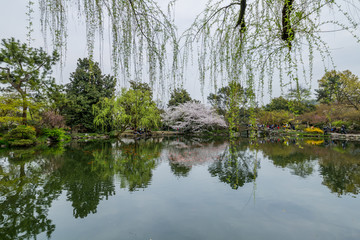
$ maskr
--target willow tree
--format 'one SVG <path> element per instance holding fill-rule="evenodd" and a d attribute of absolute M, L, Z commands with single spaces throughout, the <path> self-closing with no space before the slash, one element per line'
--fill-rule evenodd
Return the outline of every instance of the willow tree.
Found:
<path fill-rule="evenodd" d="M 45 36 L 51 35 L 52 41 L 55 47 L 63 54 L 66 49 L 66 45 L 68 33 L 67 23 L 70 14 L 77 10 L 79 21 L 84 20 L 86 25 L 86 32 L 88 51 L 89 56 L 93 56 L 96 37 L 98 36 L 102 44 L 104 35 L 107 31 L 104 29 L 109 29 L 110 38 L 112 42 L 112 68 L 115 73 L 121 72 L 125 80 L 135 79 L 140 80 L 145 72 L 149 76 L 151 85 L 157 80 L 164 81 L 166 72 L 170 69 L 177 68 L 178 45 L 175 27 L 170 13 L 173 6 L 173 0 L 169 4 L 168 13 L 163 12 L 155 0 L 43 0 L 39 0 L 41 15 L 42 30 Z M 167 54 L 169 44 L 173 50 L 173 59 L 172 64 L 167 65 L 169 54 Z M 148 66 L 146 72 L 144 66 Z M 173 75 L 175 78 L 175 70 Z"/>
<path fill-rule="evenodd" d="M 271 91 L 274 74 L 278 73 L 282 86 L 287 81 L 297 81 L 302 74 L 306 81 L 312 77 L 312 67 L 315 54 L 319 53 L 323 60 L 332 62 L 329 47 L 323 37 L 322 32 L 330 30 L 338 31 L 342 30 L 347 31 L 359 40 L 356 35 L 360 4 L 359 0 L 220 0 L 210 1 L 203 12 L 196 19 L 190 29 L 183 34 L 181 39 L 177 39 L 176 28 L 171 14 L 175 1 L 170 1 L 168 13 L 164 13 L 155 0 L 39 0 L 42 14 L 42 26 L 45 33 L 50 30 L 56 47 L 66 46 L 68 12 L 75 6 L 78 11 L 78 16 L 85 19 L 87 34 L 87 40 L 89 55 L 93 54 L 95 37 L 98 33 L 101 39 L 108 21 L 110 27 L 112 43 L 112 55 L 114 71 L 120 69 L 125 75 L 125 80 L 135 76 L 136 80 L 141 79 L 146 61 L 151 83 L 164 80 L 166 75 L 166 70 L 172 69 L 171 74 L 174 78 L 178 72 L 173 70 L 186 63 L 189 55 L 197 47 L 200 78 L 202 84 L 209 79 L 217 86 L 216 79 L 227 79 L 233 81 L 239 81 L 243 87 L 263 89 L 267 82 Z M 178 45 L 182 40 L 185 45 L 183 55 L 185 60 L 179 63 L 179 49 Z M 168 69 L 166 63 L 169 56 L 174 58 Z M 172 45 L 172 54 L 168 55 L 169 45 Z M 336 18 L 329 17 L 329 10 Z M 309 72 L 305 70 L 309 61 Z"/>
<path fill-rule="evenodd" d="M 210 1 L 203 13 L 199 15 L 189 30 L 184 33 L 187 49 L 185 56 L 189 55 L 194 47 L 194 43 L 198 43 L 198 62 L 201 82 L 203 85 L 205 81 L 211 78 L 213 85 L 217 86 L 217 79 L 226 79 L 230 81 L 238 81 L 242 86 L 252 89 L 264 89 L 266 82 L 271 93 L 273 77 L 278 74 L 282 85 L 303 78 L 307 81 L 312 78 L 312 68 L 314 56 L 318 52 L 324 62 L 329 61 L 334 65 L 331 56 L 329 47 L 321 33 L 328 30 L 338 31 L 343 30 L 349 32 L 359 41 L 359 37 L 355 34 L 358 28 L 358 15 L 360 8 L 360 1 L 345 0 L 341 1 L 327 0 L 217 0 Z M 305 70 L 309 67 L 309 71 Z"/>

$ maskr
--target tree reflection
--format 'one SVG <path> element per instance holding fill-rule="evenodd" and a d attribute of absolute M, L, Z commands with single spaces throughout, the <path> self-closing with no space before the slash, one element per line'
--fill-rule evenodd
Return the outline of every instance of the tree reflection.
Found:
<path fill-rule="evenodd" d="M 310 146 L 304 145 L 300 148 L 294 140 L 276 141 L 269 140 L 269 141 L 259 143 L 259 148 L 263 153 L 266 156 L 271 160 L 272 160 L 274 165 L 279 167 L 292 169 L 291 173 L 298 176 L 305 178 L 313 174 L 315 165 L 316 164 L 314 160 L 316 158 L 311 151 L 307 151 Z"/>
<path fill-rule="evenodd" d="M 151 183 L 152 173 L 156 166 L 156 159 L 160 156 L 161 148 L 161 144 L 154 141 L 133 141 L 126 143 L 121 141 L 116 143 L 106 142 L 99 142 L 85 143 L 75 142 L 70 145 L 69 149 L 64 153 L 62 167 L 52 174 L 53 178 L 61 179 L 61 183 L 66 191 L 67 200 L 72 202 L 73 214 L 74 218 L 84 218 L 89 215 L 97 212 L 97 207 L 102 200 L 106 200 L 111 196 L 115 194 L 115 176 L 119 179 L 121 188 L 128 188 L 129 191 L 135 191 L 140 188 L 145 188 Z"/>
<path fill-rule="evenodd" d="M 53 201 L 64 191 L 73 208 L 73 214 L 75 218 L 84 218 L 90 214 L 95 213 L 100 202 L 115 194 L 115 183 L 120 181 L 120 187 L 126 189 L 131 192 L 146 188 L 151 184 L 153 173 L 162 156 L 169 160 L 170 169 L 176 177 L 187 177 L 194 165 L 210 164 L 208 169 L 211 175 L 235 189 L 255 180 L 257 176 L 257 169 L 261 166 L 255 152 L 247 142 L 239 141 L 235 142 L 213 141 L 205 142 L 200 140 L 188 141 L 180 138 L 175 141 L 171 140 L 153 139 L 136 141 L 132 140 L 125 140 L 117 142 L 72 143 L 67 147 L 60 146 L 56 148 L 40 147 L 26 149 L 0 150 L 0 239 L 35 239 L 38 234 L 43 233 L 50 238 L 55 228 L 55 224 L 48 218 L 48 212 Z M 360 191 L 360 146 L 351 143 L 343 144 L 326 143 L 320 146 L 285 141 L 277 142 L 269 142 L 263 141 L 258 143 L 257 148 L 277 166 L 291 169 L 292 173 L 305 178 L 314 173 L 317 160 L 319 164 L 319 171 L 323 179 L 322 183 L 339 196 L 348 194 L 357 195 Z"/>
<path fill-rule="evenodd" d="M 25 150 L 19 149 L 11 150 L 4 150 L 0 152 L 0 209 L 1 213 L 0 218 L 0 239 L 5 240 L 37 238 L 35 237 L 44 231 L 49 239 L 55 229 L 55 226 L 48 217 L 48 211 L 51 205 L 52 201 L 58 197 L 60 193 L 60 186 L 49 179 L 47 173 L 52 172 L 57 165 L 38 157 L 38 154 L 45 149 L 34 148 Z M 49 153 L 47 157 L 52 157 Z"/>
<path fill-rule="evenodd" d="M 158 162 L 157 159 L 159 159 L 162 148 L 162 144 L 154 140 L 141 140 L 128 143 L 120 142 L 120 146 L 116 149 L 116 153 L 114 153 L 114 168 L 120 179 L 120 188 L 128 188 L 129 191 L 135 191 L 140 188 L 146 188 L 150 184 L 152 177 L 152 172 L 156 167 Z"/>
<path fill-rule="evenodd" d="M 112 174 L 108 173 L 109 169 L 102 168 L 94 169 L 93 164 L 96 160 L 93 154 L 94 151 L 101 151 L 106 156 L 111 156 L 111 145 L 107 143 L 93 143 L 89 144 L 79 143 L 73 143 L 70 148 L 64 155 L 65 162 L 56 174 L 62 182 L 64 190 L 67 190 L 66 197 L 67 195 L 67 200 L 72 202 L 73 210 L 73 214 L 75 218 L 85 218 L 88 214 L 97 212 L 97 207 L 101 200 L 106 199 L 110 196 L 115 194 L 115 188 Z"/>
<path fill-rule="evenodd" d="M 174 175 L 178 177 L 186 177 L 188 176 L 190 171 L 191 171 L 192 166 L 187 166 L 180 163 L 174 163 L 171 161 L 169 162 L 171 170 Z"/>
<path fill-rule="evenodd" d="M 319 171 L 323 178 L 323 184 L 329 188 L 331 192 L 335 193 L 339 196 L 349 194 L 357 195 L 360 191 L 360 147 L 358 143 L 351 143 L 318 140 L 292 141 L 287 140 L 283 141 L 270 141 L 272 140 L 259 144 L 259 148 L 263 151 L 264 155 L 268 157 L 272 160 L 275 166 L 285 167 L 291 169 L 293 174 L 300 176 L 304 178 L 314 173 L 314 169 L 317 161 L 319 165 Z M 315 144 L 313 143 L 321 143 L 322 144 Z"/>
<path fill-rule="evenodd" d="M 351 194 L 355 195 L 359 194 L 360 190 L 360 154 L 359 150 L 360 148 L 359 143 L 355 143 L 349 144 L 342 142 L 334 143 L 329 145 L 325 148 L 321 148 L 316 151 L 319 155 L 319 169 L 320 173 L 323 177 L 323 184 L 329 188 L 331 192 L 336 193 L 338 196 Z"/>
<path fill-rule="evenodd" d="M 224 153 L 219 157 L 218 161 L 216 161 L 209 167 L 209 171 L 213 177 L 217 176 L 221 181 L 230 185 L 232 189 L 237 189 L 247 183 L 251 182 L 255 180 L 257 176 L 257 169 L 260 168 L 260 162 L 255 155 L 255 153 L 249 149 L 247 144 L 239 141 L 236 142 L 232 141 Z"/>
<path fill-rule="evenodd" d="M 188 177 L 189 173 L 194 165 L 200 165 L 205 163 L 209 163 L 213 162 L 221 156 L 225 150 L 227 146 L 227 142 L 221 141 L 216 141 L 212 139 L 208 139 L 194 138 L 190 140 L 185 138 L 179 138 L 175 141 L 169 142 L 168 147 L 168 152 L 167 156 L 171 170 L 175 176 L 180 177 Z"/>

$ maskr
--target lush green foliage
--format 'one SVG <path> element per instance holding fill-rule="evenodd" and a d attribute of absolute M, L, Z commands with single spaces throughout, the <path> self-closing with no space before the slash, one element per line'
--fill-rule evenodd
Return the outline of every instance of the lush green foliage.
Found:
<path fill-rule="evenodd" d="M 10 95 L 0 95 L 0 126 L 11 126 L 15 123 L 20 123 L 22 120 L 20 108 L 21 106 L 21 100 L 16 97 L 17 96 L 12 94 Z"/>
<path fill-rule="evenodd" d="M 324 76 L 319 80 L 319 89 L 316 90 L 318 102 L 319 101 L 322 103 L 334 103 L 347 105 L 356 109 L 359 110 L 360 106 L 360 82 L 358 77 L 347 70 L 340 72 L 334 70 L 332 71 L 326 72 Z"/>
<path fill-rule="evenodd" d="M 185 90 L 187 89 L 179 88 L 175 88 L 171 93 L 170 99 L 168 103 L 168 107 L 178 106 L 180 104 L 185 103 L 189 101 L 192 101 L 192 98 L 191 98 L 189 93 Z"/>
<path fill-rule="evenodd" d="M 42 134 L 47 137 L 51 139 L 53 141 L 58 142 L 63 141 L 70 140 L 71 137 L 68 135 L 67 135 L 65 130 L 60 128 L 55 128 L 51 129 L 46 128 L 42 129 Z"/>
<path fill-rule="evenodd" d="M 249 112 L 246 111 L 246 104 L 248 103 L 249 97 L 252 93 L 252 91 L 248 89 L 244 89 L 237 81 L 231 81 L 228 86 L 223 87 L 218 90 L 216 94 L 210 93 L 207 99 L 213 108 L 216 109 L 217 113 L 223 116 L 229 125 L 230 129 L 234 129 L 240 125 L 248 122 Z"/>
<path fill-rule="evenodd" d="M 151 97 L 151 92 L 131 89 L 127 90 L 123 89 L 121 94 L 117 100 L 116 99 L 116 104 L 122 107 L 124 111 L 124 115 L 123 119 L 126 126 L 131 128 L 135 130 L 139 128 L 147 128 L 149 129 L 158 127 L 160 122 L 160 114 L 158 109 L 155 103 Z"/>
<path fill-rule="evenodd" d="M 290 100 L 286 99 L 281 96 L 277 98 L 273 98 L 270 103 L 263 108 L 267 111 L 275 111 L 282 110 L 290 112 L 297 115 L 301 114 L 315 110 L 315 103 L 312 101 L 308 100 L 304 100 L 300 101 L 296 99 L 294 100 Z"/>
<path fill-rule="evenodd" d="M 9 131 L 4 137 L 8 142 L 10 146 L 25 146 L 34 145 L 36 142 L 36 132 L 34 128 L 30 126 L 29 126 L 20 125 L 15 128 Z"/>
<path fill-rule="evenodd" d="M 117 131 L 122 132 L 126 130 L 127 126 L 126 122 L 127 116 L 123 107 L 113 98 L 109 99 L 105 98 L 93 106 L 93 113 L 95 117 L 94 120 L 94 125 L 98 128 L 100 128 L 102 132 L 109 132 L 114 130 Z"/>
<path fill-rule="evenodd" d="M 112 98 L 115 90 L 116 79 L 109 75 L 102 75 L 101 70 L 98 63 L 96 63 L 91 60 L 84 58 L 86 59 L 79 59 L 76 70 L 70 75 L 70 83 L 66 85 L 66 92 L 67 104 L 62 113 L 66 116 L 67 124 L 72 128 L 76 128 L 82 131 L 95 131 L 93 110 L 92 105 L 96 104 L 104 98 Z"/>
<path fill-rule="evenodd" d="M 50 77 L 52 66 L 58 61 L 59 57 L 55 51 L 50 57 L 41 47 L 40 49 L 32 48 L 12 38 L 10 39 L 2 39 L 0 54 L 0 83 L 5 84 L 7 91 L 16 93 L 21 97 L 22 103 L 22 120 L 25 124 L 27 120 L 27 113 L 29 104 L 28 99 L 34 97 L 31 95 L 40 91 L 48 84 L 54 82 L 54 79 Z"/>
<path fill-rule="evenodd" d="M 287 111 L 283 110 L 275 110 L 273 111 L 260 111 L 257 118 L 259 123 L 267 125 L 276 124 L 281 126 L 284 124 L 286 124 L 294 120 L 294 115 Z"/>
<path fill-rule="evenodd" d="M 160 113 L 155 103 L 152 99 L 152 92 L 147 84 L 132 82 L 130 90 L 122 89 L 121 94 L 118 98 L 114 99 L 115 98 L 110 99 L 106 98 L 102 100 L 97 104 L 93 105 L 94 121 L 95 126 L 100 127 L 102 131 L 107 132 L 114 130 L 122 132 L 129 128 L 129 127 L 135 130 L 142 128 L 152 129 L 158 127 L 160 122 Z"/>

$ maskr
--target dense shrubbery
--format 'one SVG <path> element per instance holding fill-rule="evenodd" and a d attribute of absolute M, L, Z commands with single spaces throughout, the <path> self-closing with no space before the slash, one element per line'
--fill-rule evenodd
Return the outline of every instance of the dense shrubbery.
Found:
<path fill-rule="evenodd" d="M 26 146 L 35 145 L 36 143 L 36 132 L 34 127 L 28 126 L 20 125 L 15 128 L 11 130 L 5 135 L 5 139 L 9 144 L 11 146 Z"/>
<path fill-rule="evenodd" d="M 53 141 L 58 142 L 63 141 L 70 140 L 71 137 L 68 135 L 67 135 L 65 130 L 59 128 L 49 129 L 46 128 L 42 130 L 43 135 L 49 138 Z"/>
<path fill-rule="evenodd" d="M 360 131 L 360 111 L 355 110 L 357 109 L 347 107 L 341 104 L 334 104 L 330 105 L 326 104 L 321 104 L 316 106 L 316 110 L 296 117 L 296 120 L 301 123 L 306 125 L 310 125 L 322 128 L 327 126 L 328 127 L 332 126 L 335 127 L 341 127 L 343 124 L 347 129 L 351 131 Z"/>

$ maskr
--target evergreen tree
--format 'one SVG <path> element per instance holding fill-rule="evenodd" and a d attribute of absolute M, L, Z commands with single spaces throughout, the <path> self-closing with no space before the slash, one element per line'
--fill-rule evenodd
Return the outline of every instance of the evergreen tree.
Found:
<path fill-rule="evenodd" d="M 63 110 L 66 117 L 68 126 L 80 128 L 81 131 L 94 131 L 95 127 L 93 122 L 94 118 L 92 106 L 105 98 L 110 98 L 114 95 L 116 80 L 113 76 L 107 75 L 103 75 L 98 63 L 94 62 L 89 59 L 86 58 L 82 59 L 78 59 L 77 68 L 70 76 L 70 83 L 66 85 L 67 107 Z"/>
<path fill-rule="evenodd" d="M 59 57 L 55 51 L 50 57 L 41 47 L 40 49 L 32 48 L 12 38 L 10 39 L 3 39 L 1 43 L 2 47 L 0 50 L 0 83 L 5 85 L 5 88 L 0 89 L 3 91 L 16 93 L 20 96 L 22 103 L 22 121 L 25 125 L 27 122 L 27 115 L 29 106 L 29 100 L 34 99 L 34 96 L 38 96 L 42 89 L 48 85 L 54 83 L 54 79 L 50 75 L 52 66 L 58 61 Z"/>
<path fill-rule="evenodd" d="M 189 93 L 184 89 L 182 88 L 175 88 L 171 94 L 171 95 L 170 99 L 168 103 L 168 107 L 179 106 L 177 105 L 182 104 L 192 100 Z"/>

